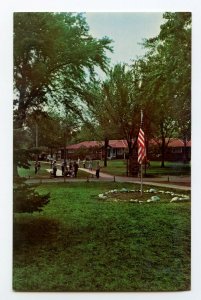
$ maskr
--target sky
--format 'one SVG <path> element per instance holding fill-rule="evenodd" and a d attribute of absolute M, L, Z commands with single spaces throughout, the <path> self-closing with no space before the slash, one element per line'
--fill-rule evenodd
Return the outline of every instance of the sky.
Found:
<path fill-rule="evenodd" d="M 113 40 L 113 44 L 114 53 L 108 53 L 108 55 L 111 59 L 111 63 L 115 64 L 120 62 L 131 63 L 131 59 L 135 59 L 139 56 L 143 55 L 145 51 L 140 43 L 142 43 L 143 39 L 148 38 L 154 37 L 158 35 L 160 31 L 160 26 L 164 21 L 162 17 L 162 13 L 138 13 L 140 12 L 132 13 L 133 12 L 121 13 L 114 12 L 106 13 L 91 13 L 87 12 L 86 15 L 86 19 L 88 24 L 90 28 L 90 32 L 93 37 L 100 38 L 107 36 Z"/>

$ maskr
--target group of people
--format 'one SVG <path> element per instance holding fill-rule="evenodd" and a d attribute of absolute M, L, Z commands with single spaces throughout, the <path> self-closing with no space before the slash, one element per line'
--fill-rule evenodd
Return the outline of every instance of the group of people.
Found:
<path fill-rule="evenodd" d="M 77 175 L 79 166 L 77 162 L 76 161 L 72 162 L 70 161 L 68 165 L 66 162 L 63 162 L 61 166 L 62 174 L 64 176 L 66 176 L 75 177 L 76 179 Z"/>
<path fill-rule="evenodd" d="M 64 176 L 77 177 L 78 169 L 79 169 L 79 165 L 77 161 L 72 162 L 72 161 L 65 161 L 61 163 L 62 176 Z M 57 175 L 57 164 L 56 160 L 51 160 L 51 167 L 52 171 L 50 172 L 52 177 L 53 176 L 56 177 Z M 99 178 L 100 176 L 100 171 L 101 167 L 99 161 L 98 161 L 96 165 L 96 177 Z M 35 174 L 37 174 L 40 169 L 41 165 L 40 166 L 40 161 L 36 161 L 35 164 Z M 93 161 L 89 160 L 87 166 L 90 171 L 92 171 L 92 162 Z M 86 161 L 83 161 L 83 167 L 86 168 Z"/>
<path fill-rule="evenodd" d="M 86 161 L 87 160 L 83 160 L 82 165 L 83 163 L 83 168 L 89 168 L 87 169 L 92 170 L 93 166 L 92 160 Z"/>

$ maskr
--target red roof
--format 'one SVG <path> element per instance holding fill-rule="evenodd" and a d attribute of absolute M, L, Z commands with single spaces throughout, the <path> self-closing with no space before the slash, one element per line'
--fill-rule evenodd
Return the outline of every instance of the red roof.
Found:
<path fill-rule="evenodd" d="M 173 148 L 178 147 L 183 147 L 184 145 L 183 141 L 179 139 L 170 139 L 169 143 L 168 144 L 169 147 L 175 147 Z"/>
<path fill-rule="evenodd" d="M 174 138 L 170 139 L 166 138 L 165 141 L 167 143 L 168 143 L 168 147 L 176 148 L 179 147 L 184 147 L 184 143 L 183 140 Z M 155 145 L 159 144 L 157 143 L 161 144 L 161 140 L 155 141 L 157 140 L 154 139 L 150 140 L 150 144 Z M 188 142 L 187 143 L 187 147 L 191 147 L 191 141 L 190 141 Z M 168 139 L 169 140 L 169 144 L 168 141 Z"/>
<path fill-rule="evenodd" d="M 66 147 L 66 149 L 78 149 L 82 147 L 90 148 L 91 147 L 103 147 L 104 143 L 103 141 L 85 141 L 77 144 L 73 144 Z M 112 148 L 127 148 L 127 144 L 126 140 L 109 140 L 109 146 Z"/>
<path fill-rule="evenodd" d="M 65 148 L 68 149 L 73 149 L 75 150 L 83 147 L 87 148 L 94 147 L 100 147 L 100 148 L 104 146 L 104 142 L 102 141 L 84 141 L 79 143 L 70 145 Z M 109 146 L 112 148 L 124 148 L 124 149 L 128 148 L 127 143 L 127 141 L 122 139 L 123 140 L 109 140 Z M 169 147 L 184 147 L 184 144 L 182 140 L 180 139 L 170 139 L 168 146 Z M 151 141 L 150 139 L 150 144 L 154 145 L 158 145 L 157 144 L 156 140 L 152 139 Z M 191 147 L 191 141 L 187 142 L 187 147 Z M 166 139 L 166 144 L 168 141 L 168 139 Z"/>
<path fill-rule="evenodd" d="M 113 148 L 127 148 L 128 146 L 126 140 L 109 140 L 109 146 Z"/>
<path fill-rule="evenodd" d="M 85 142 L 81 142 L 77 144 L 73 144 L 66 147 L 66 149 L 75 149 L 75 150 L 83 147 L 87 148 L 94 147 L 101 147 L 103 146 L 102 142 L 98 141 L 83 141 Z"/>

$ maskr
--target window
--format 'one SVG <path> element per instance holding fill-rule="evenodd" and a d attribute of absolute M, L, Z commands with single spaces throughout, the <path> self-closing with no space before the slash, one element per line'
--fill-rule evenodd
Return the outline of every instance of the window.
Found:
<path fill-rule="evenodd" d="M 175 153 L 182 153 L 182 147 L 176 147 L 171 149 L 173 150 L 170 152 Z"/>
<path fill-rule="evenodd" d="M 124 151 L 123 152 L 123 148 L 119 148 L 118 150 L 117 148 L 117 155 L 123 155 Z"/>

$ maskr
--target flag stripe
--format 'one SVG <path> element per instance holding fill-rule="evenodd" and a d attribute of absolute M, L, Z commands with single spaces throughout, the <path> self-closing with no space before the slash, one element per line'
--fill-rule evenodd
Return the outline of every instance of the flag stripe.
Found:
<path fill-rule="evenodd" d="M 140 130 L 138 136 L 137 142 L 138 146 L 138 163 L 141 164 L 142 164 L 143 161 L 146 156 L 145 142 L 144 133 L 142 129 L 140 127 Z"/>

